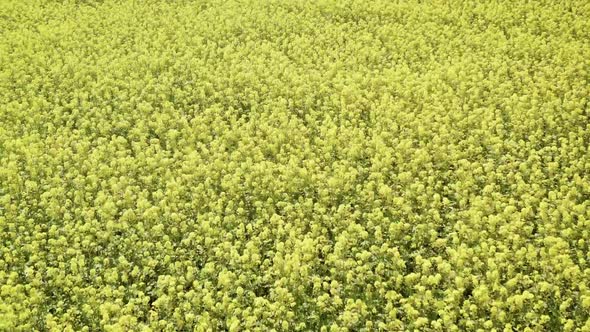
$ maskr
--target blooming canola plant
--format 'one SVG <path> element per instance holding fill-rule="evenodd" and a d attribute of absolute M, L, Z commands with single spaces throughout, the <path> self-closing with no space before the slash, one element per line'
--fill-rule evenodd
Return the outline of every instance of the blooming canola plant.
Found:
<path fill-rule="evenodd" d="M 590 331 L 590 1 L 548 1 L 228 0 L 107 1 L 1 0 L 0 9 L 0 331 Z"/>

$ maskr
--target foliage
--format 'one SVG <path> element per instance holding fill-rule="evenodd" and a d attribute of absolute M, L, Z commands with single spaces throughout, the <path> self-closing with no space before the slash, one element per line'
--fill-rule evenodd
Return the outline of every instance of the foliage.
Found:
<path fill-rule="evenodd" d="M 590 1 L 425 1 L 295 0 L 105 1 L 2 0 L 0 10 L 0 331 L 403 331 L 590 331 L 590 108 Z"/>

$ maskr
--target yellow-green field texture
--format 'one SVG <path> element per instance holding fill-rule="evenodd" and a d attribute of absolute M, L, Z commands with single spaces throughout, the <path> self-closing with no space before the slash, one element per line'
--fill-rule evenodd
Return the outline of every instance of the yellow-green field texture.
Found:
<path fill-rule="evenodd" d="M 0 0 L 0 331 L 590 331 L 590 1 L 522 1 L 254 0 L 146 1 Z"/>

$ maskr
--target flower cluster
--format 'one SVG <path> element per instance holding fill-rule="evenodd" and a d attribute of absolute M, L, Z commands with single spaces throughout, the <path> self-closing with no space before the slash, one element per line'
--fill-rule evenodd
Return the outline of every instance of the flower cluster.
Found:
<path fill-rule="evenodd" d="M 223 0 L 66 0 L 0 0 L 0 331 L 590 331 L 590 1 L 555 1 Z"/>

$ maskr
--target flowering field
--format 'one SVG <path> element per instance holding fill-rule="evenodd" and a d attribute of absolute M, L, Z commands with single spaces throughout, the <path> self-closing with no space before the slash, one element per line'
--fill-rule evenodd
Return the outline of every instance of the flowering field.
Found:
<path fill-rule="evenodd" d="M 590 1 L 558 1 L 220 0 L 103 0 L 0 0 L 0 331 L 590 331 Z"/>

